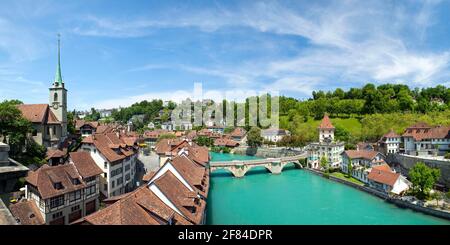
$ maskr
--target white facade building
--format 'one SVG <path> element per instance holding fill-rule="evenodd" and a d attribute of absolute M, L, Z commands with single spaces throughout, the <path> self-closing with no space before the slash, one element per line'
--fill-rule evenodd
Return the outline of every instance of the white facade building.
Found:
<path fill-rule="evenodd" d="M 350 163 L 352 166 L 352 171 L 351 175 L 355 178 L 365 183 L 369 182 L 368 181 L 367 177 L 370 172 L 371 168 L 378 165 L 385 164 L 385 156 L 381 153 L 376 151 L 362 150 L 346 150 L 342 155 L 342 159 L 343 159 L 342 163 L 341 168 L 343 172 L 348 173 Z"/>
<path fill-rule="evenodd" d="M 321 123 L 318 128 L 319 134 L 319 142 L 312 143 L 307 146 L 307 150 L 308 156 L 307 160 L 308 164 L 311 168 L 319 169 L 321 168 L 320 163 L 321 159 L 324 158 L 326 159 L 330 167 L 336 168 L 341 166 L 342 161 L 342 157 L 341 155 L 345 148 L 345 142 L 338 142 L 334 140 L 334 133 L 335 129 L 326 113 Z"/>
<path fill-rule="evenodd" d="M 136 171 L 137 151 L 131 146 L 126 145 L 115 133 L 108 133 L 106 134 L 97 134 L 83 139 L 82 144 L 78 151 L 83 151 L 90 152 L 91 157 L 93 158 L 98 167 L 102 169 L 103 173 L 100 179 L 101 187 L 100 189 L 102 194 L 107 198 L 119 195 L 132 191 L 136 186 Z"/>

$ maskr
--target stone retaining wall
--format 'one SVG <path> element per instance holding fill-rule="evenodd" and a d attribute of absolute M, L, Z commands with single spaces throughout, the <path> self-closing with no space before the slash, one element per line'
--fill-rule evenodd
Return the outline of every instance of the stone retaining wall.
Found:
<path fill-rule="evenodd" d="M 401 167 L 400 170 L 403 175 L 408 176 L 408 172 L 413 166 L 419 162 L 424 162 L 428 166 L 434 168 L 439 168 L 441 171 L 441 177 L 438 182 L 445 185 L 448 188 L 450 188 L 450 160 L 441 160 L 424 158 L 399 154 L 390 154 L 386 159 L 388 163 L 393 164 L 397 164 Z"/>
<path fill-rule="evenodd" d="M 394 197 L 390 197 L 385 193 L 366 186 L 362 186 L 352 182 L 346 181 L 336 177 L 329 175 L 329 179 L 346 185 L 366 192 L 370 194 L 374 195 L 396 205 L 403 208 L 409 208 L 419 212 L 445 219 L 450 220 L 450 212 L 447 212 L 426 207 L 417 205 L 411 203 Z M 320 176 L 325 175 L 322 172 L 310 169 L 305 169 L 310 172 Z"/>
<path fill-rule="evenodd" d="M 346 181 L 331 175 L 329 175 L 329 179 L 346 185 L 363 191 L 368 192 L 368 193 L 379 197 L 383 199 L 386 199 L 390 197 L 385 193 L 377 190 L 366 186 L 362 186 L 352 182 Z M 305 169 L 307 170 L 310 172 L 311 172 L 320 176 L 321 176 L 325 175 L 322 172 L 310 169 Z"/>

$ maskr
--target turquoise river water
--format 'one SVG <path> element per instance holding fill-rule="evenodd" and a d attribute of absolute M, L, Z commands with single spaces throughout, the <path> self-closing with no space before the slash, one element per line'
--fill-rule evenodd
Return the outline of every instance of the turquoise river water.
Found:
<path fill-rule="evenodd" d="M 292 166 L 286 166 L 281 175 L 272 175 L 261 167 L 256 168 L 247 173 L 245 177 L 239 179 L 234 177 L 225 170 L 212 173 L 210 194 L 208 199 L 207 224 L 363 224 L 367 225 L 374 224 L 450 224 L 450 221 L 427 215 L 407 209 L 403 209 L 374 196 L 339 183 L 334 182 L 300 169 L 296 169 Z M 211 153 L 212 161 L 232 160 L 251 159 L 256 157 L 218 153 Z"/>

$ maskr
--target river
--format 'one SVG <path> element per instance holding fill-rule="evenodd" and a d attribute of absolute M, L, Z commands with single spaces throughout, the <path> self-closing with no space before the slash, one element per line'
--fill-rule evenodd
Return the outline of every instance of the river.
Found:
<path fill-rule="evenodd" d="M 339 183 L 334 182 L 306 171 L 287 165 L 280 175 L 273 175 L 269 173 L 262 167 L 255 168 L 247 173 L 245 177 L 239 179 L 233 177 L 224 169 L 211 174 L 210 194 L 208 199 L 207 224 L 338 224 L 361 224 L 365 225 L 380 224 L 405 224 L 409 225 L 428 224 L 450 224 L 450 221 L 427 215 L 407 209 L 400 208 L 379 198 Z M 254 159 L 257 157 L 217 153 L 211 153 L 212 162 L 227 160 Z"/>

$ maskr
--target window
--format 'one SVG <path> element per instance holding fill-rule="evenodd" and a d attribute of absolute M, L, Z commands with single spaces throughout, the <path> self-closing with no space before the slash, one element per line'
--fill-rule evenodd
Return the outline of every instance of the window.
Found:
<path fill-rule="evenodd" d="M 61 196 L 54 197 L 50 199 L 50 208 L 54 208 L 64 205 L 64 195 L 59 195 Z"/>
<path fill-rule="evenodd" d="M 96 149 L 93 150 L 95 154 L 97 151 Z"/>
<path fill-rule="evenodd" d="M 112 184 L 112 188 L 115 188 L 115 181 L 113 179 Z"/>
<path fill-rule="evenodd" d="M 126 174 L 125 178 L 127 182 L 129 179 L 130 181 L 130 174 Z"/>
<path fill-rule="evenodd" d="M 77 185 L 79 185 L 81 183 L 79 179 L 77 178 L 72 178 L 72 184 Z"/>
<path fill-rule="evenodd" d="M 69 194 L 69 198 L 70 202 L 71 202 L 81 199 L 81 190 L 77 190 L 79 191 L 72 192 Z"/>
<path fill-rule="evenodd" d="M 119 169 L 112 170 L 111 173 L 111 177 L 117 176 L 118 175 L 122 173 L 122 168 L 117 168 Z"/>
<path fill-rule="evenodd" d="M 50 128 L 48 126 L 46 129 L 46 134 L 49 135 L 50 135 Z"/>
<path fill-rule="evenodd" d="M 93 177 L 89 177 L 85 178 L 85 181 L 88 182 L 94 181 L 96 178 L 96 176 L 91 176 Z"/>
<path fill-rule="evenodd" d="M 107 173 L 104 173 L 104 178 L 107 178 Z"/>
<path fill-rule="evenodd" d="M 80 210 L 80 206 L 78 205 L 71 207 L 71 212 L 73 212 L 79 210 Z"/>
<path fill-rule="evenodd" d="M 55 213 L 52 215 L 53 219 L 56 219 L 62 217 L 63 214 L 61 210 L 60 212 Z"/>
<path fill-rule="evenodd" d="M 58 94 L 56 93 L 54 93 L 54 101 L 58 101 Z"/>
<path fill-rule="evenodd" d="M 117 181 L 117 185 L 121 185 L 123 182 L 123 178 L 118 178 Z"/>
<path fill-rule="evenodd" d="M 54 187 L 57 191 L 58 190 L 64 189 L 64 188 L 61 182 L 58 182 L 54 183 Z"/>
<path fill-rule="evenodd" d="M 106 170 L 108 165 L 107 162 L 104 162 L 104 167 Z"/>
<path fill-rule="evenodd" d="M 130 169 L 130 164 L 129 164 L 125 166 L 125 171 L 129 171 Z"/>
<path fill-rule="evenodd" d="M 96 187 L 97 186 L 94 185 L 90 186 L 86 188 L 85 189 L 85 193 L 87 196 L 92 194 L 96 193 Z"/>
<path fill-rule="evenodd" d="M 104 184 L 104 189 L 105 191 L 109 188 L 107 188 L 107 184 Z"/>
<path fill-rule="evenodd" d="M 37 136 L 37 130 L 35 129 L 33 129 L 32 134 L 32 136 Z"/>

